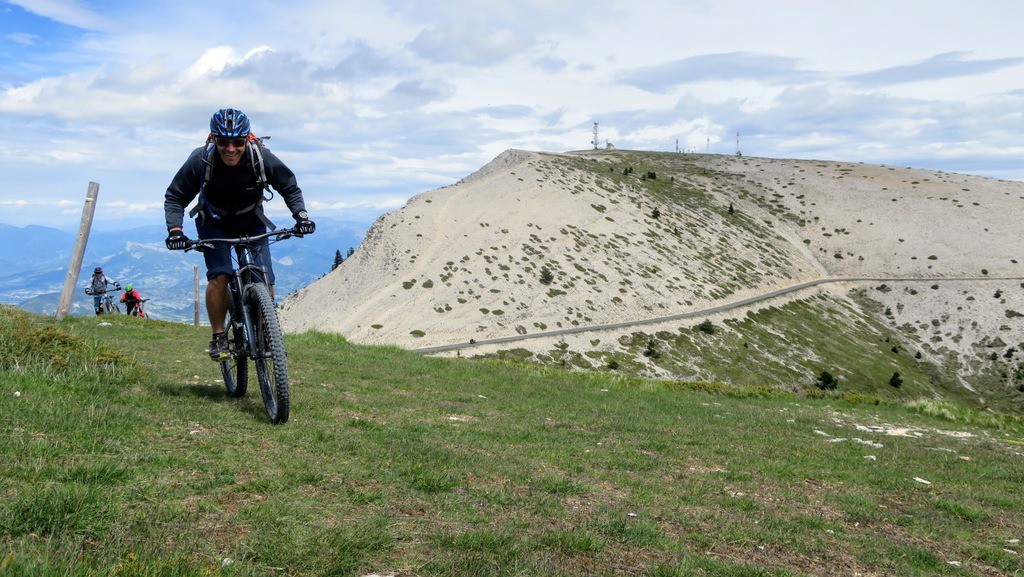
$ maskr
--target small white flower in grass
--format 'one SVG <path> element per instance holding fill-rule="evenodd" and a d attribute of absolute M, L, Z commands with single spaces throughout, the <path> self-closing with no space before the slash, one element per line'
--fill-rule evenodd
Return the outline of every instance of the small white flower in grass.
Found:
<path fill-rule="evenodd" d="M 919 483 L 927 485 L 931 485 L 932 483 L 919 477 L 914 477 L 914 480 Z"/>
<path fill-rule="evenodd" d="M 631 512 L 627 514 L 628 517 L 635 518 L 637 517 L 637 514 Z"/>
<path fill-rule="evenodd" d="M 604 392 L 609 392 L 609 389 L 602 389 L 599 391 Z"/>
<path fill-rule="evenodd" d="M 21 396 L 21 392 L 19 391 L 14 391 L 13 394 L 14 397 L 19 397 Z"/>
<path fill-rule="evenodd" d="M 487 397 L 483 395 L 478 395 L 479 398 L 483 399 L 487 399 Z"/>
<path fill-rule="evenodd" d="M 957 561 L 948 561 L 947 564 L 951 566 L 958 567 L 959 567 L 963 564 L 961 562 Z"/>
<path fill-rule="evenodd" d="M 228 558 L 224 558 L 221 563 L 223 567 L 226 567 L 234 563 L 233 559 Z"/>
<path fill-rule="evenodd" d="M 876 461 L 877 459 L 878 458 L 874 455 L 868 455 L 864 456 L 864 458 L 869 460 Z"/>

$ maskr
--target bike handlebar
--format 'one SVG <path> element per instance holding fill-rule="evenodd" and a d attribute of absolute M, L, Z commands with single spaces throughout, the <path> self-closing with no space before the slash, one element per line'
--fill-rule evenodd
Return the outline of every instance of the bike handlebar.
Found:
<path fill-rule="evenodd" d="M 236 238 L 207 238 L 187 241 L 186 246 L 183 250 L 188 251 L 203 248 L 213 248 L 213 243 L 225 243 L 231 245 L 244 245 L 268 238 L 275 237 L 275 241 L 279 241 L 292 237 L 303 237 L 304 235 L 298 232 L 298 228 L 291 228 L 269 231 L 261 234 L 249 236 L 244 236 Z"/>

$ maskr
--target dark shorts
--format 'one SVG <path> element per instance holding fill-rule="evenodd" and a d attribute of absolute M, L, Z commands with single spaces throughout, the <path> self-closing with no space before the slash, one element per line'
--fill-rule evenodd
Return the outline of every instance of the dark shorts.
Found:
<path fill-rule="evenodd" d="M 256 216 L 242 215 L 232 218 L 228 223 L 223 219 L 216 219 L 208 217 L 195 220 L 199 239 L 214 238 L 236 238 L 242 236 L 262 234 L 267 231 L 266 227 Z M 217 247 L 212 249 L 205 249 L 203 253 L 207 269 L 206 276 L 208 281 L 222 274 L 231 275 L 234 271 L 230 250 L 230 246 L 223 243 L 216 243 Z M 263 267 L 268 273 L 267 284 L 274 285 L 275 281 L 268 239 L 263 239 L 251 247 L 257 265 Z M 241 250 L 237 249 L 240 255 Z"/>

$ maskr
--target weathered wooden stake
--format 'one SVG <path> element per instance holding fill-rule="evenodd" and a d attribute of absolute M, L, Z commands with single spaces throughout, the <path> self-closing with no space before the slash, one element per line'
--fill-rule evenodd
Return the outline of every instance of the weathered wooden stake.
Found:
<path fill-rule="evenodd" d="M 197 264 L 194 267 L 194 326 L 198 327 L 200 322 L 199 282 L 199 268 Z"/>
<path fill-rule="evenodd" d="M 86 197 L 76 242 L 72 254 L 64 285 L 54 316 L 55 320 L 59 321 L 66 317 L 69 313 L 85 251 L 98 196 L 99 184 L 90 181 Z"/>

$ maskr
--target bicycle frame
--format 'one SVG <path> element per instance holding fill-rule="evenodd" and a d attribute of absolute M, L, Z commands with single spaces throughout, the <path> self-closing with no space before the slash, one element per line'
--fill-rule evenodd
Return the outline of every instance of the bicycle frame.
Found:
<path fill-rule="evenodd" d="M 229 288 L 232 298 L 231 322 L 237 325 L 240 318 L 241 326 L 244 336 L 242 353 L 251 358 L 266 358 L 266 352 L 252 350 L 255 339 L 251 338 L 253 331 L 253 325 L 249 309 L 243 305 L 243 298 L 247 287 L 255 283 L 265 283 L 267 273 L 266 268 L 256 265 L 251 245 L 245 244 L 240 246 L 233 256 L 237 263 L 234 275 L 229 282 Z"/>
<path fill-rule="evenodd" d="M 248 359 L 253 360 L 262 397 L 269 417 L 274 424 L 287 423 L 290 407 L 286 353 L 274 304 L 267 284 L 268 270 L 257 262 L 258 253 L 265 245 L 257 242 L 274 236 L 275 241 L 294 236 L 302 236 L 292 228 L 251 236 L 229 239 L 203 239 L 189 242 L 186 249 L 221 249 L 218 245 L 227 245 L 231 250 L 234 267 L 227 284 L 230 297 L 229 323 L 225 328 L 229 336 L 229 355 L 220 358 L 221 371 L 230 397 L 243 397 L 247 389 Z"/>
<path fill-rule="evenodd" d="M 120 312 L 114 300 L 110 295 L 110 293 L 119 291 L 120 289 L 111 290 L 109 289 L 104 289 L 101 294 L 100 302 L 99 304 L 100 310 L 107 314 L 112 314 Z M 98 294 L 90 292 L 88 288 L 86 290 L 86 294 L 94 297 Z"/>
<path fill-rule="evenodd" d="M 232 299 L 230 314 L 232 323 L 241 325 L 244 336 L 241 352 L 246 356 L 254 359 L 267 358 L 267 351 L 253 350 L 253 325 L 249 309 L 242 304 L 247 287 L 259 283 L 266 284 L 268 271 L 257 263 L 253 252 L 255 243 L 266 238 L 275 237 L 275 242 L 294 236 L 302 237 L 293 229 L 283 229 L 250 236 L 235 238 L 217 238 L 201 239 L 193 242 L 193 247 L 213 247 L 213 243 L 227 243 L 234 248 L 232 258 L 236 265 L 231 279 L 228 284 Z"/>

